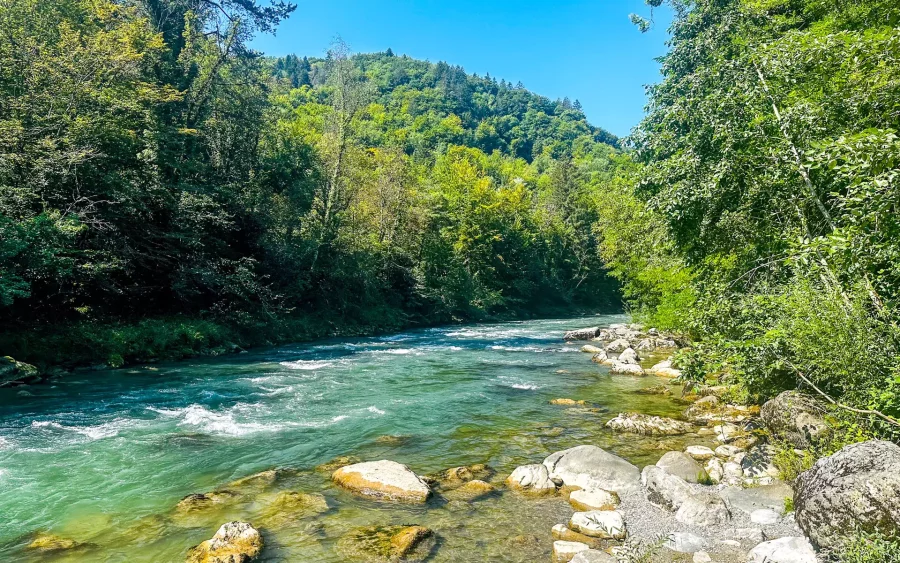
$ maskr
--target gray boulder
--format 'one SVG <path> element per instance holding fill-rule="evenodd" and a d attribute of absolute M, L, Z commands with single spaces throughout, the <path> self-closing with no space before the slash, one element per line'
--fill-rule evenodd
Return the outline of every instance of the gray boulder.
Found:
<path fill-rule="evenodd" d="M 677 476 L 686 481 L 692 483 L 707 482 L 709 477 L 705 469 L 690 456 L 682 452 L 670 451 L 663 455 L 656 465 L 671 474 Z"/>
<path fill-rule="evenodd" d="M 641 473 L 641 480 L 646 490 L 648 500 L 653 504 L 672 511 L 676 511 L 688 500 L 694 498 L 694 491 L 683 479 L 668 473 L 662 468 L 655 466 L 646 466 Z"/>
<path fill-rule="evenodd" d="M 571 559 L 571 563 L 615 563 L 617 562 L 616 558 L 603 551 L 592 549 L 579 552 Z"/>
<path fill-rule="evenodd" d="M 804 537 L 784 537 L 778 539 L 761 543 L 752 549 L 748 555 L 752 563 L 817 563 L 818 559 L 810 543 Z"/>
<path fill-rule="evenodd" d="M 17 361 L 10 356 L 0 357 L 0 387 L 13 386 L 37 382 L 40 378 L 39 370 L 32 365 Z"/>
<path fill-rule="evenodd" d="M 793 499 L 793 489 L 785 483 L 780 481 L 773 484 L 750 488 L 734 487 L 727 487 L 719 493 L 733 513 L 737 511 L 750 514 L 757 510 L 764 509 L 770 509 L 775 511 L 779 514 L 784 514 L 786 499 Z"/>
<path fill-rule="evenodd" d="M 824 415 L 826 411 L 824 403 L 811 396 L 795 391 L 786 391 L 766 402 L 762 407 L 760 413 L 761 420 L 772 433 L 783 438 L 798 448 L 806 448 L 830 433 L 830 427 L 824 419 Z"/>
<path fill-rule="evenodd" d="M 673 551 L 681 553 L 692 553 L 704 550 L 709 543 L 707 539 L 692 533 L 686 532 L 673 532 L 668 535 L 664 546 Z"/>
<path fill-rule="evenodd" d="M 773 459 L 776 452 L 775 448 L 769 445 L 764 444 L 753 447 L 743 458 L 740 463 L 745 477 L 752 479 L 767 478 L 765 477 L 776 479 L 780 477 L 780 472 L 774 464 Z"/>
<path fill-rule="evenodd" d="M 630 343 L 627 339 L 619 338 L 609 343 L 606 347 L 606 351 L 612 353 L 619 353 L 623 352 L 630 347 Z"/>
<path fill-rule="evenodd" d="M 547 468 L 551 479 L 561 481 L 567 486 L 585 489 L 603 489 L 621 494 L 638 489 L 640 482 L 640 472 L 637 467 L 625 460 L 598 447 L 590 445 L 582 445 L 552 454 L 543 461 L 543 465 Z"/>
<path fill-rule="evenodd" d="M 564 335 L 564 340 L 590 340 L 598 336 L 600 329 L 599 327 L 591 327 L 589 328 L 578 329 L 566 332 Z"/>
<path fill-rule="evenodd" d="M 676 516 L 677 521 L 689 525 L 706 527 L 715 526 L 727 522 L 730 518 L 729 512 L 723 500 L 717 496 L 710 494 L 697 494 L 684 501 L 677 511 Z"/>
<path fill-rule="evenodd" d="M 620 363 L 639 365 L 639 358 L 637 353 L 633 348 L 629 347 L 622 352 L 617 359 Z"/>
<path fill-rule="evenodd" d="M 673 419 L 636 413 L 620 413 L 617 417 L 607 422 L 606 426 L 612 430 L 622 432 L 627 432 L 652 436 L 665 436 L 685 434 L 694 430 L 694 426 L 689 423 L 678 421 Z"/>
<path fill-rule="evenodd" d="M 847 446 L 830 456 L 818 460 L 811 469 L 801 474 L 795 484 L 794 504 L 797 523 L 816 546 L 827 548 L 834 547 L 858 526 L 865 530 L 879 529 L 887 533 L 900 532 L 900 446 L 886 441 L 868 441 Z"/>

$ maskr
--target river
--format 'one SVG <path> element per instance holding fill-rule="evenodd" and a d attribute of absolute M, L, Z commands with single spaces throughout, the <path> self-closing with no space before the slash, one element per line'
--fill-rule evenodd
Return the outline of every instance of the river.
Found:
<path fill-rule="evenodd" d="M 393 505 L 360 499 L 331 486 L 328 475 L 313 468 L 337 456 L 397 460 L 424 474 L 463 464 L 486 463 L 497 470 L 497 484 L 517 465 L 540 462 L 548 453 L 583 443 L 597 444 L 643 466 L 679 445 L 612 434 L 602 424 L 621 410 L 672 416 L 682 407 L 666 398 L 633 392 L 660 383 L 658 378 L 613 377 L 561 337 L 565 329 L 625 321 L 621 315 L 440 327 L 369 338 L 335 339 L 256 350 L 244 354 L 114 370 L 76 373 L 51 385 L 0 391 L 0 552 L 4 561 L 47 561 L 26 547 L 39 530 L 87 543 L 84 548 L 53 557 L 52 561 L 183 561 L 188 548 L 211 536 L 222 522 L 243 518 L 262 529 L 267 545 L 262 561 L 343 562 L 334 545 L 353 526 L 404 523 L 430 526 L 441 540 L 430 562 L 549 560 L 551 527 L 572 513 L 566 502 L 558 498 L 533 500 L 506 491 L 476 502 L 449 501 L 438 496 L 422 506 Z M 290 469 L 269 491 L 245 495 L 218 510 L 186 516 L 174 510 L 184 495 L 215 490 L 236 479 L 274 467 Z M 329 511 L 303 518 L 272 518 L 265 505 L 279 489 L 324 493 Z M 557 396 L 589 400 L 595 408 L 567 408 L 549 404 Z"/>

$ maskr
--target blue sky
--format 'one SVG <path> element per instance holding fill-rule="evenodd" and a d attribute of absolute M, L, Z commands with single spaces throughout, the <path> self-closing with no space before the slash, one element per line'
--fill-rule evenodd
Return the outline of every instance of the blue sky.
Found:
<path fill-rule="evenodd" d="M 672 16 L 665 8 L 655 10 L 656 27 L 642 35 L 628 19 L 629 13 L 650 14 L 643 0 L 565 0 L 556 2 L 532 0 L 443 0 L 323 1 L 293 0 L 299 5 L 294 15 L 281 25 L 276 36 L 257 36 L 252 47 L 271 55 L 290 54 L 322 56 L 335 36 L 340 35 L 355 52 L 376 52 L 391 48 L 395 53 L 436 62 L 441 60 L 464 67 L 467 72 L 523 83 L 528 89 L 553 99 L 567 97 L 580 100 L 591 123 L 623 136 L 640 121 L 646 101 L 644 85 L 659 82 L 659 64 L 653 59 L 665 53 L 666 32 Z"/>

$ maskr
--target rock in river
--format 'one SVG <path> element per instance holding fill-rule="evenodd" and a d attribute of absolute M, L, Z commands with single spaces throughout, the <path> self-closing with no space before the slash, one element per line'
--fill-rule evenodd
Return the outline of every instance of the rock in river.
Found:
<path fill-rule="evenodd" d="M 598 447 L 590 445 L 582 445 L 552 454 L 543 461 L 543 465 L 548 469 L 550 479 L 563 481 L 563 485 L 585 489 L 601 489 L 621 494 L 637 489 L 640 484 L 640 472 L 637 467 L 623 459 Z"/>
<path fill-rule="evenodd" d="M 578 329 L 566 332 L 564 335 L 564 340 L 589 340 L 595 338 L 600 332 L 600 327 L 591 327 L 589 328 Z"/>
<path fill-rule="evenodd" d="M 364 496 L 385 500 L 419 503 L 425 502 L 431 494 L 431 490 L 425 482 L 405 465 L 389 460 L 359 463 L 342 467 L 333 473 L 332 478 L 339 485 L 351 491 Z"/>
<path fill-rule="evenodd" d="M 600 489 L 592 489 L 588 490 L 580 489 L 572 492 L 569 496 L 569 503 L 577 510 L 583 511 L 602 510 L 613 510 L 618 507 L 620 500 L 616 493 L 611 492 Z"/>
<path fill-rule="evenodd" d="M 197 493 L 186 496 L 176 505 L 176 511 L 183 514 L 208 510 L 214 508 L 219 508 L 236 499 L 239 495 L 232 491 L 224 490 L 205 493 Z"/>
<path fill-rule="evenodd" d="M 797 522 L 813 543 L 820 547 L 833 547 L 858 527 L 867 530 L 879 529 L 888 534 L 900 533 L 900 446 L 886 441 L 870 441 L 846 446 L 833 455 L 818 460 L 811 469 L 801 474 L 795 484 L 794 504 Z"/>
<path fill-rule="evenodd" d="M 620 363 L 639 365 L 639 358 L 637 353 L 633 348 L 629 347 L 622 352 L 617 359 Z"/>
<path fill-rule="evenodd" d="M 678 421 L 673 419 L 636 413 L 620 413 L 617 417 L 607 422 L 606 426 L 614 431 L 629 432 L 652 436 L 663 436 L 684 434 L 693 431 L 694 427 L 689 423 Z"/>
<path fill-rule="evenodd" d="M 603 510 L 600 511 L 576 512 L 571 518 L 569 524 L 569 528 L 575 531 L 590 537 L 605 539 L 624 539 L 627 534 L 624 518 L 620 512 L 615 510 Z"/>
<path fill-rule="evenodd" d="M 338 552 L 348 559 L 357 559 L 369 561 L 398 561 L 409 562 L 425 560 L 433 550 L 436 544 L 436 539 L 432 530 L 421 526 L 394 525 L 396 526 L 370 526 L 352 529 L 338 541 L 337 548 Z"/>
<path fill-rule="evenodd" d="M 630 343 L 627 339 L 620 338 L 613 341 L 606 345 L 606 351 L 610 353 L 621 353 L 630 347 Z"/>
<path fill-rule="evenodd" d="M 187 563 L 243 563 L 251 561 L 260 554 L 263 548 L 263 540 L 259 532 L 250 523 L 233 521 L 222 525 L 212 538 L 194 547 L 188 552 Z"/>
<path fill-rule="evenodd" d="M 610 374 L 637 376 L 644 376 L 646 374 L 641 366 L 637 364 L 625 363 L 615 360 L 611 362 Z"/>
<path fill-rule="evenodd" d="M 808 395 L 795 391 L 785 391 L 763 405 L 760 412 L 760 417 L 767 428 L 774 434 L 783 438 L 799 449 L 806 448 L 828 434 L 831 429 L 824 419 L 825 405 L 817 399 Z"/>
<path fill-rule="evenodd" d="M 682 452 L 670 451 L 663 455 L 656 465 L 671 474 L 677 476 L 686 481 L 692 483 L 696 483 L 707 482 L 709 478 L 705 469 L 690 456 Z"/>
<path fill-rule="evenodd" d="M 553 544 L 553 548 L 552 559 L 554 563 L 570 563 L 576 555 L 583 551 L 587 551 L 591 548 L 585 543 L 565 541 L 555 541 Z"/>
<path fill-rule="evenodd" d="M 537 495 L 554 494 L 556 491 L 556 484 L 550 478 L 549 472 L 546 466 L 541 463 L 522 466 L 516 468 L 506 481 L 510 488 L 524 493 Z"/>
<path fill-rule="evenodd" d="M 28 550 L 33 550 L 44 553 L 59 552 L 77 549 L 85 545 L 71 539 L 45 532 L 38 532 L 27 546 Z"/>

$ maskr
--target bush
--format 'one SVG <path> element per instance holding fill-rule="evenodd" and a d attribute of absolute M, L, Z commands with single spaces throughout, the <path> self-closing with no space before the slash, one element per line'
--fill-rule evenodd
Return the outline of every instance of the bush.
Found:
<path fill-rule="evenodd" d="M 893 537 L 886 536 L 879 532 L 870 533 L 858 531 L 840 547 L 829 555 L 831 560 L 840 563 L 900 563 L 900 540 Z"/>

